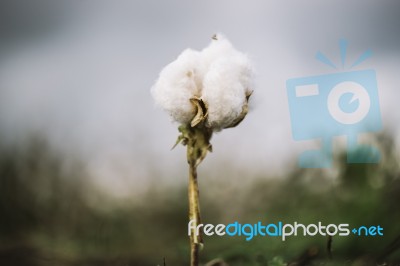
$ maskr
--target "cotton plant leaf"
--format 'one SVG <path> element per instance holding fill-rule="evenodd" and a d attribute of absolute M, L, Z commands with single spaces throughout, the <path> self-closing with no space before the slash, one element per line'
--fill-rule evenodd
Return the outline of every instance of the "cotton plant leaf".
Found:
<path fill-rule="evenodd" d="M 210 141 L 212 134 L 212 130 L 209 129 L 203 126 L 197 127 L 191 127 L 191 125 L 182 125 L 177 128 L 181 134 L 178 136 L 177 140 L 172 149 L 176 147 L 180 143 L 185 146 L 188 146 L 187 153 L 188 159 L 188 163 L 197 166 L 203 161 L 206 156 L 208 152 L 212 152 L 212 146 Z"/>
<path fill-rule="evenodd" d="M 195 166 L 198 166 L 204 159 L 209 151 L 212 151 L 212 147 L 210 143 L 211 136 L 213 132 L 205 127 L 201 127 L 203 128 L 191 128 L 190 133 L 191 136 L 190 141 L 191 139 L 190 144 L 187 151 L 188 153 L 187 155 L 189 159 L 189 163 L 194 163 Z"/>
<path fill-rule="evenodd" d="M 182 143 L 185 147 L 184 140 L 185 142 L 185 137 L 184 139 L 183 135 L 179 135 L 176 142 L 171 149 L 171 150 L 175 148 L 176 146 L 182 142 Z"/>

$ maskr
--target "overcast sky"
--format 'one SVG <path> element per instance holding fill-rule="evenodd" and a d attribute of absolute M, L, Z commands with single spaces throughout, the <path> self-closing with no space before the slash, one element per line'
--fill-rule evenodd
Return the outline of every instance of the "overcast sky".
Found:
<path fill-rule="evenodd" d="M 257 72 L 256 86 L 249 115 L 239 127 L 216 134 L 212 140 L 214 151 L 201 166 L 208 171 L 217 171 L 222 163 L 234 173 L 237 168 L 281 175 L 288 164 L 292 165 L 298 154 L 311 144 L 297 142 L 292 139 L 286 91 L 286 80 L 290 78 L 333 73 L 349 69 L 334 70 L 314 59 L 316 52 L 321 51 L 336 63 L 340 63 L 339 39 L 348 39 L 347 62 L 352 62 L 366 50 L 371 49 L 374 55 L 353 70 L 372 69 L 376 70 L 382 115 L 385 129 L 394 129 L 397 136 L 400 117 L 398 107 L 400 76 L 400 3 L 396 1 L 332 1 L 177 1 L 38 1 L 8 0 L 0 3 L 0 133 L 5 143 L 14 143 L 32 132 L 43 132 L 55 149 L 66 154 L 83 157 L 95 179 L 118 193 L 133 187 L 142 188 L 153 181 L 174 182 L 186 182 L 186 177 L 176 177 L 186 171 L 184 147 L 169 151 L 178 134 L 177 127 L 162 110 L 156 108 L 150 94 L 150 89 L 162 68 L 177 57 L 184 48 L 202 49 L 209 43 L 213 34 L 219 32 L 225 34 L 237 49 L 248 54 L 253 61 Z"/>

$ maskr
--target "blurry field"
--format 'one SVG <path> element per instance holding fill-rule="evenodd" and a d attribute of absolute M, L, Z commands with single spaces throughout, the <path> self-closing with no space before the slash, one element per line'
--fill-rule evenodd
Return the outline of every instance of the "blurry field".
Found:
<path fill-rule="evenodd" d="M 187 233 L 187 196 L 186 187 L 152 188 L 140 199 L 112 200 L 97 189 L 88 179 L 84 164 L 51 152 L 45 141 L 39 138 L 33 138 L 17 148 L 1 145 L 0 158 L 0 265 L 35 265 L 39 266 L 56 265 L 163 265 L 164 257 L 167 265 L 188 265 L 189 249 Z M 333 237 L 331 260 L 326 249 L 328 239 L 322 236 L 310 237 L 290 237 L 283 243 L 279 238 L 257 237 L 248 242 L 242 237 L 205 237 L 205 247 L 201 254 L 202 264 L 219 257 L 230 265 L 300 265 L 376 265 L 376 260 L 383 265 L 400 265 L 400 175 L 399 162 L 395 155 L 394 146 L 390 137 L 380 136 L 377 140 L 383 152 L 383 163 L 376 165 L 349 165 L 345 163 L 345 156 L 337 157 L 335 167 L 339 173 L 320 170 L 302 170 L 295 168 L 284 178 L 270 178 L 266 172 L 264 176 L 254 177 L 241 188 L 230 187 L 227 179 L 201 182 L 201 203 L 203 223 L 227 223 L 238 221 L 242 223 L 271 222 L 330 223 L 348 223 L 352 226 L 369 225 L 381 225 L 384 229 L 384 237 Z"/>

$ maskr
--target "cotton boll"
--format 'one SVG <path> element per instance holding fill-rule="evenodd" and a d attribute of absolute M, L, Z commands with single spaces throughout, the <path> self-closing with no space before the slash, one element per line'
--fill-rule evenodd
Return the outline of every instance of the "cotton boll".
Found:
<path fill-rule="evenodd" d="M 209 46 L 204 49 L 200 52 L 188 49 L 183 52 L 176 60 L 165 67 L 160 74 L 159 78 L 152 89 L 152 93 L 156 103 L 169 113 L 174 120 L 182 124 L 188 124 L 195 128 L 198 125 L 204 125 L 208 128 L 214 131 L 218 131 L 228 127 L 234 127 L 244 118 L 247 113 L 248 98 L 252 92 L 253 86 L 253 70 L 247 56 L 237 51 L 232 45 L 224 36 L 219 34 L 215 36 Z"/>
<path fill-rule="evenodd" d="M 206 104 L 208 109 L 207 126 L 212 128 L 217 131 L 234 125 L 243 113 L 245 107 L 247 109 L 247 96 L 251 93 L 253 72 L 248 58 L 244 55 L 236 51 L 236 54 L 229 57 L 221 57 L 213 62 L 204 78 L 202 98 Z"/>
<path fill-rule="evenodd" d="M 156 104 L 160 106 L 171 115 L 174 120 L 183 124 L 187 123 L 192 119 L 195 114 L 194 106 L 190 102 L 190 98 L 195 96 L 200 97 L 201 93 L 202 79 L 202 74 L 199 68 L 201 64 L 200 52 L 189 49 L 187 49 L 174 61 L 165 67 L 161 72 L 157 81 L 152 89 L 152 94 Z"/>

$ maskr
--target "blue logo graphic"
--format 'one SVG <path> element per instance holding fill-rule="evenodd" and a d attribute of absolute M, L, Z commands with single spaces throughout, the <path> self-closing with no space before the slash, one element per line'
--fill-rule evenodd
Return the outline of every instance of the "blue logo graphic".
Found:
<path fill-rule="evenodd" d="M 369 145 L 359 143 L 358 138 L 361 133 L 378 132 L 382 127 L 375 70 L 358 70 L 291 79 L 287 80 L 287 90 L 293 138 L 297 140 L 310 140 L 317 139 L 321 140 L 321 148 L 317 150 L 309 150 L 302 153 L 299 158 L 299 166 L 305 168 L 322 168 L 331 167 L 333 158 L 332 150 L 333 146 L 333 138 L 337 136 L 347 136 L 347 163 L 376 163 L 380 161 L 380 153 L 378 149 Z M 345 65 L 347 42 L 341 39 L 340 44 L 342 67 Z M 335 69 L 339 69 L 326 57 L 318 51 L 315 58 Z M 368 50 L 362 54 L 350 68 L 355 67 L 373 54 Z"/>

